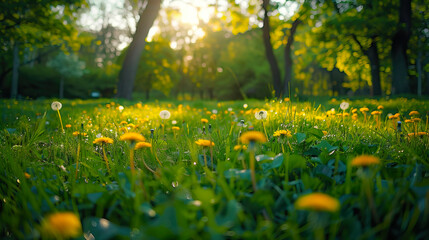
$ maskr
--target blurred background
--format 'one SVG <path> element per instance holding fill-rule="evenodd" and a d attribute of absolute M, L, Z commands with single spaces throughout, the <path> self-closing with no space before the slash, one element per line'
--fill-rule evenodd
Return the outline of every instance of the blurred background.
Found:
<path fill-rule="evenodd" d="M 349 96 L 429 95 L 429 0 L 326 0 L 270 0 L 207 0 L 203 1 L 169 0 L 13 0 L 0 2 L 0 97 L 24 99 L 53 98 L 101 98 L 170 99 L 183 100 L 206 99 L 226 100 L 279 97 Z M 140 28 L 149 32 L 135 31 Z"/>

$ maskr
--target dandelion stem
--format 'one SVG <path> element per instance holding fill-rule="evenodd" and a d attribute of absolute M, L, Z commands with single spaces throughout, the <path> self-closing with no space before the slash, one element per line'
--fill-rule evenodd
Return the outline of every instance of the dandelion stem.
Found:
<path fill-rule="evenodd" d="M 80 142 L 79 140 L 78 145 L 76 159 L 76 168 L 75 177 L 77 180 L 78 174 L 79 163 L 80 151 Z"/>
<path fill-rule="evenodd" d="M 251 149 L 249 153 L 249 160 L 251 175 L 251 179 L 254 192 L 258 191 L 257 190 L 256 182 L 255 169 L 255 153 L 253 149 Z"/>
<path fill-rule="evenodd" d="M 108 161 L 109 162 L 105 152 L 104 145 L 103 143 L 102 146 L 103 157 L 106 164 L 106 166 L 108 170 L 108 171 L 110 175 L 110 169 L 109 165 Z"/>
<path fill-rule="evenodd" d="M 204 149 L 203 151 L 203 155 L 205 167 L 207 167 L 207 162 L 206 153 Z"/>
<path fill-rule="evenodd" d="M 61 126 L 62 132 L 64 132 L 63 124 L 62 121 L 59 109 L 57 111 L 59 118 Z"/>
<path fill-rule="evenodd" d="M 135 176 L 135 172 L 134 161 L 134 150 L 133 146 L 130 150 L 130 166 L 132 175 Z"/>

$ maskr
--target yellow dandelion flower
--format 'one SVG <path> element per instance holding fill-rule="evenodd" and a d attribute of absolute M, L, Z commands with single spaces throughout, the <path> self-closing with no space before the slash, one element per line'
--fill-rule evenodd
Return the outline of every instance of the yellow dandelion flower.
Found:
<path fill-rule="evenodd" d="M 324 120 L 324 117 L 320 116 L 316 116 L 315 119 L 318 120 Z"/>
<path fill-rule="evenodd" d="M 96 138 L 93 142 L 93 144 L 104 143 L 112 144 L 113 143 L 113 139 L 106 137 L 99 137 L 101 138 Z"/>
<path fill-rule="evenodd" d="M 67 128 L 71 128 L 71 124 L 66 124 L 65 127 Z"/>
<path fill-rule="evenodd" d="M 275 131 L 273 135 L 274 137 L 278 137 L 283 136 L 292 137 L 291 132 L 288 130 L 277 130 L 279 131 Z"/>
<path fill-rule="evenodd" d="M 413 123 L 413 120 L 407 119 L 406 118 L 405 123 Z"/>
<path fill-rule="evenodd" d="M 129 123 L 125 121 L 121 121 L 120 124 L 121 125 L 127 125 Z"/>
<path fill-rule="evenodd" d="M 173 131 L 179 131 L 180 129 L 180 127 L 174 126 L 172 128 Z"/>
<path fill-rule="evenodd" d="M 352 166 L 368 166 L 373 165 L 381 163 L 380 162 L 379 158 L 378 158 L 374 156 L 368 155 L 361 155 L 356 157 L 351 161 Z"/>
<path fill-rule="evenodd" d="M 208 123 L 208 119 L 202 118 L 201 120 L 201 124 L 202 122 L 203 124 Z"/>
<path fill-rule="evenodd" d="M 212 114 L 210 117 L 212 120 L 216 120 L 217 117 L 216 114 Z"/>
<path fill-rule="evenodd" d="M 77 131 L 76 131 L 72 133 L 74 137 L 75 136 L 78 136 L 80 133 Z"/>
<path fill-rule="evenodd" d="M 245 145 L 237 145 L 235 146 L 234 147 L 235 152 L 236 151 L 241 150 L 246 150 L 247 148 L 247 146 Z"/>
<path fill-rule="evenodd" d="M 395 115 L 391 115 L 387 118 L 392 119 L 397 119 L 398 117 L 396 114 Z"/>
<path fill-rule="evenodd" d="M 327 134 L 329 133 L 326 131 L 322 131 L 325 137 Z"/>
<path fill-rule="evenodd" d="M 417 122 L 421 121 L 421 118 L 413 118 L 413 120 L 412 118 L 413 122 Z"/>
<path fill-rule="evenodd" d="M 331 212 L 337 212 L 340 208 L 340 202 L 335 198 L 323 193 L 312 193 L 299 197 L 295 203 L 295 209 L 306 210 L 320 211 Z"/>
<path fill-rule="evenodd" d="M 415 133 L 408 133 L 409 138 L 410 137 L 419 136 L 426 136 L 429 134 L 426 132 L 419 132 Z"/>
<path fill-rule="evenodd" d="M 142 148 L 150 148 L 152 147 L 151 143 L 145 142 L 138 142 L 135 147 L 136 150 Z"/>
<path fill-rule="evenodd" d="M 267 141 L 265 136 L 262 132 L 254 131 L 249 131 L 244 133 L 240 136 L 240 140 L 243 144 L 247 144 L 251 142 L 260 142 L 262 143 Z"/>
<path fill-rule="evenodd" d="M 381 110 L 385 108 L 381 105 L 380 105 L 376 108 L 379 110 Z"/>
<path fill-rule="evenodd" d="M 419 112 L 417 111 L 411 111 L 409 114 L 410 116 L 419 115 Z"/>
<path fill-rule="evenodd" d="M 63 239 L 74 238 L 80 236 L 82 233 L 82 226 L 79 218 L 74 213 L 70 212 L 58 212 L 60 213 L 55 213 L 48 216 L 43 220 L 42 225 L 42 231 L 48 238 Z"/>
<path fill-rule="evenodd" d="M 357 111 L 357 109 L 353 109 L 352 112 L 352 113 L 356 113 Z"/>
<path fill-rule="evenodd" d="M 136 128 L 136 125 L 135 125 L 131 123 L 127 124 L 127 127 L 132 128 Z"/>
<path fill-rule="evenodd" d="M 196 144 L 200 146 L 206 147 L 210 147 L 215 145 L 215 143 L 210 140 L 198 139 L 199 140 L 195 141 Z"/>
<path fill-rule="evenodd" d="M 371 115 L 379 115 L 382 113 L 379 111 L 373 111 L 372 110 Z"/>
<path fill-rule="evenodd" d="M 364 108 L 360 108 L 359 110 L 364 113 L 364 112 L 368 112 L 370 110 L 366 107 L 362 107 Z"/>
<path fill-rule="evenodd" d="M 121 142 L 122 141 L 126 141 L 137 142 L 144 142 L 146 140 L 141 134 L 133 132 L 128 132 L 124 134 L 120 137 Z"/>
<path fill-rule="evenodd" d="M 27 179 L 31 178 L 31 175 L 26 172 L 24 174 L 25 178 L 27 178 Z"/>

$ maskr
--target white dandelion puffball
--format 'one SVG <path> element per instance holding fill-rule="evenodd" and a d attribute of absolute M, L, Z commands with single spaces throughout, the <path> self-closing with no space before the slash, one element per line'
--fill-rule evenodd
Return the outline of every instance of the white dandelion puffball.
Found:
<path fill-rule="evenodd" d="M 171 117 L 171 113 L 167 110 L 162 110 L 159 114 L 162 120 L 163 119 L 169 119 Z"/>
<path fill-rule="evenodd" d="M 218 110 L 214 109 L 212 111 L 213 114 L 217 114 L 218 112 Z"/>
<path fill-rule="evenodd" d="M 244 108 L 246 109 L 248 106 L 248 104 L 244 104 L 243 107 Z"/>
<path fill-rule="evenodd" d="M 51 106 L 52 110 L 57 111 L 61 109 L 62 108 L 62 104 L 60 102 L 56 101 L 52 102 Z"/>
<path fill-rule="evenodd" d="M 118 108 L 119 112 L 121 112 L 125 109 L 124 108 L 121 104 Z"/>
<path fill-rule="evenodd" d="M 343 110 L 345 110 L 349 108 L 349 103 L 347 102 L 343 102 L 340 104 L 340 108 Z"/>
<path fill-rule="evenodd" d="M 259 120 L 261 120 L 266 119 L 268 114 L 267 111 L 263 110 L 259 110 L 261 111 L 257 111 L 255 114 L 255 118 Z"/>

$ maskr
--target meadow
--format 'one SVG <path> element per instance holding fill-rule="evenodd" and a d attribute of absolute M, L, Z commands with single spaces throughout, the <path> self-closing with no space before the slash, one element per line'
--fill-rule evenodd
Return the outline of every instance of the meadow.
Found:
<path fill-rule="evenodd" d="M 1 100 L 0 167 L 0 238 L 5 239 L 260 239 L 427 239 L 429 235 L 429 153 L 428 119 L 429 101 L 400 98 L 373 100 L 369 99 L 353 100 L 332 99 L 318 103 L 283 100 L 214 102 L 142 102 L 111 99 L 83 100 L 43 100 L 27 101 Z"/>

